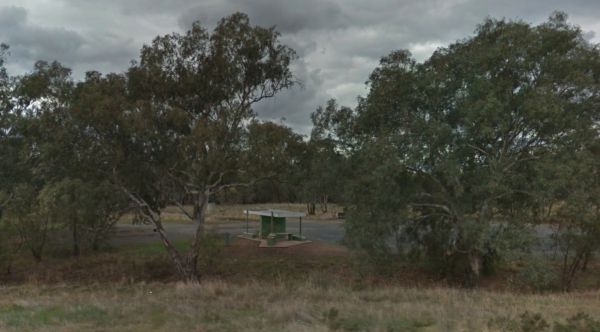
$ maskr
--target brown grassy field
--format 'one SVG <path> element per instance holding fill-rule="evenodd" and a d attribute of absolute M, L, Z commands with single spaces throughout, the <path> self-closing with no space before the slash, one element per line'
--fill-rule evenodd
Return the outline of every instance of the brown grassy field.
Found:
<path fill-rule="evenodd" d="M 392 287 L 357 290 L 340 286 L 323 285 L 316 279 L 292 286 L 267 280 L 240 284 L 235 284 L 218 281 L 206 281 L 199 286 L 176 283 L 95 284 L 86 286 L 58 285 L 32 285 L 0 287 L 0 328 L 4 331 L 275 331 L 491 331 L 512 330 L 516 331 L 542 320 L 551 327 L 555 322 L 565 324 L 566 319 L 582 312 L 591 317 L 600 317 L 600 295 L 599 291 L 550 295 L 523 295 L 439 288 L 435 289 L 423 289 Z M 524 312 L 542 313 L 538 320 L 523 317 Z"/>
<path fill-rule="evenodd" d="M 569 293 L 549 292 L 537 294 L 519 284 L 512 268 L 501 270 L 497 276 L 484 278 L 478 290 L 461 289 L 458 283 L 435 276 L 429 271 L 410 265 L 397 264 L 386 271 L 364 270 L 364 260 L 343 246 L 316 242 L 291 248 L 259 248 L 251 241 L 236 238 L 229 246 L 223 246 L 222 237 L 216 236 L 206 242 L 200 262 L 202 281 L 200 286 L 180 284 L 160 243 L 148 243 L 105 249 L 101 252 L 86 252 L 79 258 L 70 257 L 69 249 L 50 248 L 42 263 L 35 263 L 27 252 L 23 252 L 14 263 L 11 274 L 0 273 L 0 331 L 309 331 L 595 331 L 600 329 L 600 293 L 598 289 L 600 266 L 594 263 L 578 282 L 587 289 Z M 232 219 L 239 207 L 229 207 L 219 215 Z M 175 241 L 178 248 L 187 246 L 189 241 Z"/>

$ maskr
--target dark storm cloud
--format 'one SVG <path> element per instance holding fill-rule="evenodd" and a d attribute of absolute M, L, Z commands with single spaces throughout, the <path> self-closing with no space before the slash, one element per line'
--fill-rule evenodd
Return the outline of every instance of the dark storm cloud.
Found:
<path fill-rule="evenodd" d="M 134 59 L 143 43 L 148 43 L 155 35 L 185 30 L 197 19 L 210 30 L 223 17 L 236 12 L 246 12 L 254 24 L 276 27 L 282 34 L 281 41 L 298 51 L 300 58 L 293 66 L 295 74 L 303 84 L 255 107 L 258 114 L 265 119 L 279 120 L 285 118 L 285 123 L 307 133 L 310 113 L 329 98 L 337 98 L 341 104 L 354 105 L 357 95 L 367 93 L 364 83 L 382 56 L 396 49 L 409 49 L 417 60 L 425 60 L 436 48 L 470 36 L 476 28 L 486 17 L 516 19 L 537 24 L 545 20 L 555 9 L 569 13 L 571 22 L 581 26 L 587 39 L 598 42 L 600 0 L 533 0 L 529 1 L 511 0 L 370 0 L 126 0 L 55 0 L 51 1 L 31 0 L 1 0 L 18 7 L 0 7 L 0 39 L 11 44 L 12 60 L 16 58 L 21 70 L 30 68 L 35 59 L 57 59 L 74 68 L 76 75 L 82 76 L 84 70 L 97 69 L 102 71 L 126 69 L 130 59 Z"/>
<path fill-rule="evenodd" d="M 159 15 L 163 14 L 168 15 L 180 15 L 188 8 L 199 1 L 195 0 L 52 0 L 59 3 L 66 7 L 88 12 L 109 11 L 113 14 L 131 16 L 136 16 Z"/>
<path fill-rule="evenodd" d="M 552 0 L 546 2 L 547 6 L 540 6 L 540 2 L 475 1 L 447 0 L 399 1 L 392 0 L 368 1 L 351 0 L 347 1 L 307 1 L 230 0 L 215 2 L 205 1 L 186 10 L 179 19 L 180 27 L 187 27 L 197 20 L 212 27 L 222 17 L 237 11 L 247 12 L 253 23 L 265 26 L 276 26 L 278 31 L 282 32 L 282 40 L 297 50 L 304 60 L 300 79 L 306 82 L 304 90 L 295 89 L 281 94 L 275 99 L 257 106 L 258 114 L 270 118 L 285 117 L 293 125 L 299 127 L 308 124 L 308 114 L 329 98 L 337 98 L 343 104 L 354 105 L 357 95 L 366 93 L 364 82 L 381 57 L 396 49 L 409 49 L 418 60 L 423 61 L 437 48 L 473 34 L 476 28 L 486 17 L 513 18 L 538 23 L 544 20 L 556 9 L 564 9 L 575 15 L 590 15 L 589 8 L 600 10 L 600 2 L 575 1 L 568 4 Z M 316 72 L 320 79 L 311 81 L 305 73 Z"/>
<path fill-rule="evenodd" d="M 105 70 L 110 70 L 115 67 L 126 67 L 134 54 L 136 48 L 131 48 L 131 41 L 116 35 L 91 33 L 87 35 L 61 27 L 48 27 L 34 24 L 29 21 L 28 13 L 25 8 L 11 6 L 9 7 L 0 7 L 0 40 L 10 46 L 9 68 L 18 72 L 29 71 L 32 67 L 33 63 L 39 60 L 52 61 L 58 61 L 65 65 L 74 69 L 77 77 L 81 77 L 85 71 L 94 69 Z"/>
<path fill-rule="evenodd" d="M 83 44 L 83 38 L 75 32 L 62 28 L 45 28 L 29 25 L 27 21 L 27 12 L 24 8 L 16 7 L 0 7 L 0 38 L 11 47 L 11 59 L 15 59 L 21 65 L 26 66 L 37 60 L 45 59 L 49 60 L 62 59 L 66 62 L 73 62 L 73 56 Z"/>
<path fill-rule="evenodd" d="M 344 13 L 341 6 L 337 2 L 317 0 L 289 1 L 256 0 L 248 1 L 230 1 L 210 2 L 202 2 L 186 11 L 181 17 L 180 21 L 183 26 L 187 27 L 194 21 L 199 20 L 209 25 L 215 25 L 221 17 L 229 15 L 234 12 L 245 12 L 257 23 L 268 26 L 276 26 L 281 33 L 295 33 L 305 30 L 316 30 L 345 28 L 353 24 Z"/>
<path fill-rule="evenodd" d="M 322 89 L 323 83 L 320 76 L 320 71 L 317 69 L 310 70 L 305 62 L 301 60 L 293 66 L 294 72 L 300 83 L 293 88 L 282 92 L 274 97 L 261 103 L 254 108 L 260 118 L 277 122 L 282 121 L 289 126 L 304 134 L 308 134 L 310 130 L 308 114 L 316 109 L 317 105 L 322 104 L 331 97 Z"/>

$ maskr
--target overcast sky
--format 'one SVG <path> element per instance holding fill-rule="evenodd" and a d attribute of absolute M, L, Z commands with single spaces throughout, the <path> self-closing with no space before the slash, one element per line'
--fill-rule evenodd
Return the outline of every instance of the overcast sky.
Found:
<path fill-rule="evenodd" d="M 520 19 L 535 24 L 542 22 L 556 9 L 569 13 L 569 21 L 581 27 L 590 41 L 600 42 L 600 0 L 423 0 L 417 1 L 385 0 L 125 0 L 0 0 L 0 40 L 12 46 L 7 66 L 13 75 L 30 71 L 35 60 L 57 60 L 73 69 L 75 78 L 81 78 L 87 70 L 106 72 L 125 70 L 132 59 L 136 59 L 142 45 L 151 41 L 154 36 L 176 31 L 183 32 L 197 19 L 210 28 L 222 17 L 237 11 L 248 13 L 253 24 L 276 27 L 282 33 L 282 41 L 296 50 L 300 57 L 293 65 L 295 75 L 303 82 L 303 86 L 295 88 L 257 106 L 256 110 L 262 119 L 281 121 L 306 134 L 310 125 L 309 114 L 330 98 L 337 98 L 342 105 L 354 106 L 358 95 L 366 95 L 365 82 L 369 74 L 377 65 L 380 57 L 395 49 L 409 49 L 418 60 L 423 61 L 438 47 L 472 35 L 476 25 L 487 17 Z"/>

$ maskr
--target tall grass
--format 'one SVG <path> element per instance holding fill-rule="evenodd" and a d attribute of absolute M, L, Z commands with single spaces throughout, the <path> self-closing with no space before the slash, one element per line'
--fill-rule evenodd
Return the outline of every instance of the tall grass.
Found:
<path fill-rule="evenodd" d="M 547 295 L 523 295 L 449 289 L 417 289 L 393 287 L 359 290 L 338 286 L 325 286 L 311 279 L 294 287 L 275 281 L 265 281 L 242 284 L 232 284 L 219 281 L 208 281 L 199 286 L 174 283 L 101 284 L 84 286 L 38 286 L 30 285 L 0 288 L 0 330 L 13 331 L 76 331 L 80 330 L 115 331 L 330 331 L 489 331 L 502 330 L 506 322 L 517 324 L 525 312 L 541 313 L 541 317 L 550 323 L 561 322 L 581 312 L 593 317 L 600 317 L 600 291 Z"/>

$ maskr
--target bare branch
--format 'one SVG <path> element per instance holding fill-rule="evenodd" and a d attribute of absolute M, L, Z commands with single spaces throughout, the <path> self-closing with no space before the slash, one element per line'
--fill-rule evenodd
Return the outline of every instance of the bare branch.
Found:
<path fill-rule="evenodd" d="M 222 182 L 223 178 L 226 173 L 227 172 L 221 172 L 218 177 L 218 178 L 214 183 L 209 186 L 209 189 L 215 188 L 216 187 Z"/>
<path fill-rule="evenodd" d="M 186 211 L 183 205 L 178 202 L 174 202 L 175 204 L 179 209 L 182 212 L 191 220 L 193 220 L 194 219 L 192 215 Z"/>
<path fill-rule="evenodd" d="M 489 153 L 483 149 L 471 144 L 468 144 L 466 145 L 486 155 L 489 155 Z"/>
<path fill-rule="evenodd" d="M 159 214 L 154 211 L 143 199 L 137 196 L 126 188 L 120 185 L 120 189 L 137 205 L 139 211 L 146 219 L 150 221 L 158 227 L 163 228 L 161 223 Z"/>
<path fill-rule="evenodd" d="M 263 177 L 247 182 L 239 182 L 222 185 L 213 188 L 209 188 L 210 195 L 211 194 L 216 194 L 230 188 L 243 187 L 249 187 L 257 183 L 257 182 L 265 180 L 273 177 L 275 175 L 271 175 Z"/>
<path fill-rule="evenodd" d="M 517 159 L 516 159 L 512 161 L 501 170 L 504 172 L 505 172 L 509 170 L 514 166 L 522 162 L 539 159 L 539 157 L 535 156 L 530 156 L 532 157 L 528 157 Z"/>
<path fill-rule="evenodd" d="M 411 220 L 413 222 L 418 222 L 422 220 L 424 220 L 431 217 L 438 216 L 442 217 L 446 217 L 449 215 L 445 213 L 430 213 Z"/>
<path fill-rule="evenodd" d="M 428 207 L 440 209 L 444 211 L 448 215 L 452 215 L 452 214 L 449 207 L 445 205 L 440 204 L 428 203 L 410 203 L 411 206 L 418 207 Z"/>

